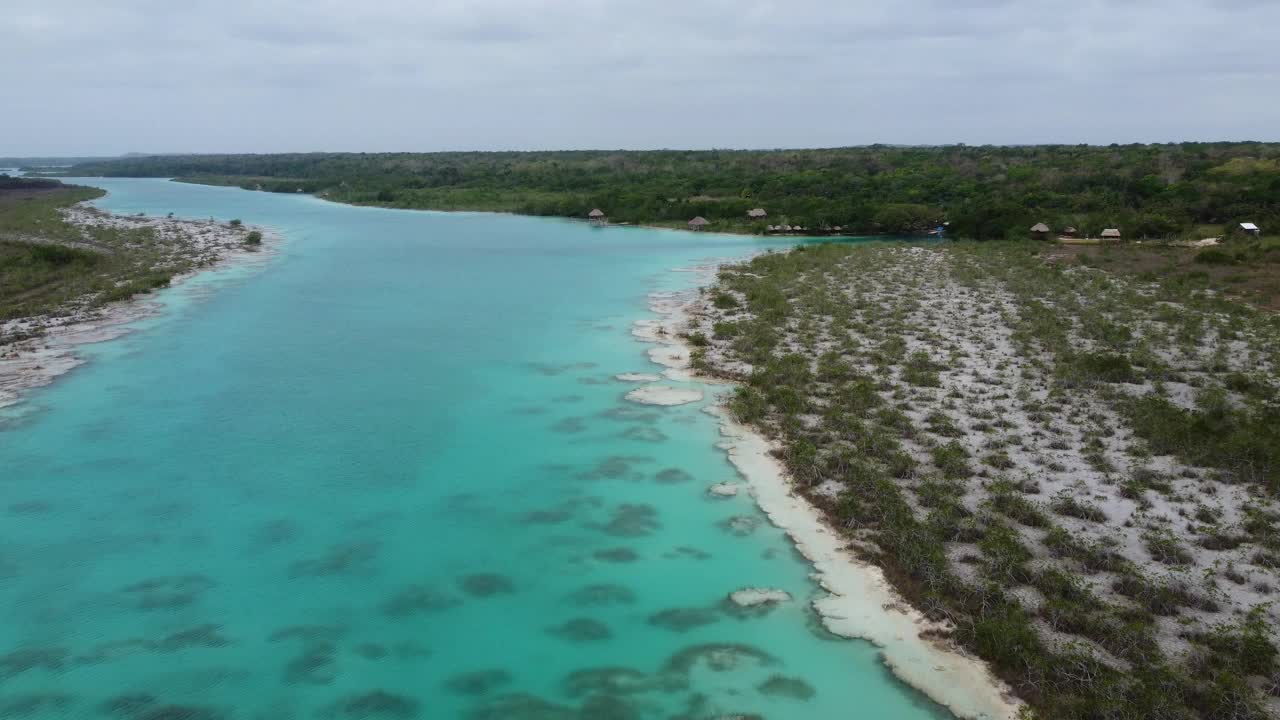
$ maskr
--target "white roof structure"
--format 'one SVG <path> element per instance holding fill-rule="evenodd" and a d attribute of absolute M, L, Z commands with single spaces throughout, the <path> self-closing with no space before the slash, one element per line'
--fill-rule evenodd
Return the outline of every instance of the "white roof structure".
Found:
<path fill-rule="evenodd" d="M 1257 225 L 1251 222 L 1240 222 L 1240 228 L 1244 230 L 1251 231 L 1256 231 L 1259 229 Z"/>

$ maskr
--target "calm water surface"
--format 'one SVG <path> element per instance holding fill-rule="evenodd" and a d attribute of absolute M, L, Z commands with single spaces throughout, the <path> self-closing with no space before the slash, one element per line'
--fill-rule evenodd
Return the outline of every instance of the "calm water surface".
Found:
<path fill-rule="evenodd" d="M 935 718 L 941 715 L 883 670 L 874 647 L 825 635 L 806 605 L 819 591 L 807 566 L 746 497 L 712 501 L 705 489 L 735 475 L 718 449 L 716 423 L 695 405 L 659 409 L 627 403 L 616 372 L 657 371 L 628 332 L 655 291 L 688 289 L 696 276 L 670 270 L 758 249 L 759 240 L 632 229 L 595 230 L 578 223 L 507 216 L 390 211 L 329 204 L 306 196 L 273 195 L 149 180 L 92 180 L 111 193 L 97 204 L 115 212 L 243 219 L 278 230 L 286 241 L 266 266 L 209 273 L 157 297 L 165 309 L 123 339 L 86 348 L 93 362 L 33 396 L 0 433 L 0 710 L 3 717 L 238 718 L 708 718 L 747 712 L 770 718 Z M 727 612 L 725 594 L 744 586 L 783 587 L 798 600 L 761 616 Z"/>

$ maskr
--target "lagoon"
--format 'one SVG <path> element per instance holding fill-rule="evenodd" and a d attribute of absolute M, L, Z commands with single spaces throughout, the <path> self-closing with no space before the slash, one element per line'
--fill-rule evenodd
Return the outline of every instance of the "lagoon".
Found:
<path fill-rule="evenodd" d="M 486 214 L 398 211 L 337 205 L 303 195 L 270 194 L 152 180 L 85 179 L 110 193 L 95 204 L 114 212 L 241 220 L 273 229 L 284 239 L 268 261 L 207 272 L 152 298 L 159 311 L 123 338 L 83 348 L 90 362 L 0 418 L 0 608 L 0 705 L 26 697 L 35 717 L 92 717 L 107 708 L 134 719 L 177 705 L 209 713 L 191 718 L 705 718 L 747 713 L 769 718 L 939 718 L 947 715 L 887 673 L 874 646 L 828 635 L 808 605 L 820 593 L 807 564 L 745 494 L 713 496 L 708 487 L 738 480 L 721 450 L 716 420 L 703 412 L 724 388 L 693 384 L 706 398 L 670 408 L 636 404 L 624 397 L 642 383 L 618 381 L 616 374 L 660 372 L 631 333 L 654 293 L 689 291 L 703 278 L 693 268 L 762 249 L 759 239 L 629 228 L 598 229 L 569 221 Z M 744 586 L 784 589 L 795 600 L 761 612 L 732 611 L 725 597 Z"/>

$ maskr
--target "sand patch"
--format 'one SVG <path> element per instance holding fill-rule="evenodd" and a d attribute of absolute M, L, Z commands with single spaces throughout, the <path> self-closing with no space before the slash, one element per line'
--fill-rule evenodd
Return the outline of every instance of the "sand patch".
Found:
<path fill-rule="evenodd" d="M 634 389 L 626 395 L 626 399 L 634 403 L 662 406 L 677 406 L 701 401 L 705 396 L 701 390 L 690 388 L 678 388 L 670 386 L 649 386 Z"/>

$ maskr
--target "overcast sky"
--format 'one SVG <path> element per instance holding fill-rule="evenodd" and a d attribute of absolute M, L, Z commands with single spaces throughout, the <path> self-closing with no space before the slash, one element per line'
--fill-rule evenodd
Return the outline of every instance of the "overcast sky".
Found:
<path fill-rule="evenodd" d="M 110 154 L 126 152 L 420 151 L 462 149 L 810 147 L 888 143 L 1152 142 L 1233 139 L 1280 140 L 1280 0 L 110 0 L 0 0 L 0 156 Z"/>

